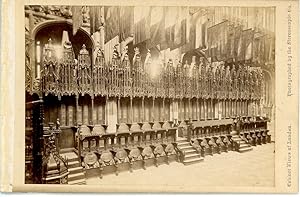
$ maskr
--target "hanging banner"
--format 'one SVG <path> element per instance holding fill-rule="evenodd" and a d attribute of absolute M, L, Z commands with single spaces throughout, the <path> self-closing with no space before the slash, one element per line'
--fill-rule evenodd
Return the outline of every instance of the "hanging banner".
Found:
<path fill-rule="evenodd" d="M 72 14 L 73 30 L 73 35 L 75 35 L 80 27 L 82 26 L 83 22 L 82 10 L 82 6 L 72 6 Z"/>
<path fill-rule="evenodd" d="M 150 36 L 150 45 L 154 46 L 158 44 L 165 43 L 166 41 L 165 25 L 165 21 L 166 9 L 168 8 L 162 7 L 153 7 L 151 10 L 151 17 Z"/>
<path fill-rule="evenodd" d="M 120 37 L 120 42 L 124 41 L 127 38 L 133 35 L 134 31 L 134 25 L 133 27 L 134 19 L 134 7 L 132 6 L 124 6 L 120 7 L 120 20 L 119 25 L 120 23 L 120 34 L 119 39 Z"/>
<path fill-rule="evenodd" d="M 253 49 L 253 43 L 254 33 L 252 29 L 249 29 L 244 31 L 244 39 L 243 37 L 244 41 L 245 55 L 245 60 L 251 60 L 252 58 L 253 52 L 252 47 Z"/>
<path fill-rule="evenodd" d="M 145 41 L 149 39 L 150 37 L 150 30 L 151 8 L 149 7 L 137 6 L 135 7 L 134 8 L 134 39 L 133 44 L 135 45 Z"/>
<path fill-rule="evenodd" d="M 99 31 L 100 27 L 102 26 L 104 22 L 103 20 L 103 16 L 101 14 L 101 7 L 99 6 L 91 6 L 89 7 L 90 21 L 90 33 L 91 35 L 95 32 Z"/>
<path fill-rule="evenodd" d="M 105 18 L 105 43 L 107 42 L 116 36 L 119 35 L 120 31 L 119 30 L 120 24 L 119 26 L 120 20 L 120 7 L 118 6 L 112 6 L 110 7 L 106 7 L 104 8 Z"/>

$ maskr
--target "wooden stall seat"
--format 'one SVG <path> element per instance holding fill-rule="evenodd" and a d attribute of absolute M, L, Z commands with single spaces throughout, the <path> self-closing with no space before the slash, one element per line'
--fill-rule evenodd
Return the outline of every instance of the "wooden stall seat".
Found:
<path fill-rule="evenodd" d="M 98 159 L 99 165 L 99 174 L 100 178 L 103 178 L 103 173 L 104 167 L 108 166 L 115 165 L 115 152 L 114 152 L 111 150 L 105 150 L 98 152 L 98 156 L 99 160 Z"/>
<path fill-rule="evenodd" d="M 197 139 L 200 145 L 202 150 L 201 151 L 201 156 L 203 157 L 207 155 L 213 155 L 212 147 L 208 144 L 206 139 L 204 138 L 199 138 L 201 139 Z"/>
<path fill-rule="evenodd" d="M 266 138 L 267 143 L 271 143 L 271 135 L 267 133 L 270 131 L 267 129 L 265 130 Z"/>
<path fill-rule="evenodd" d="M 155 135 L 155 131 L 151 128 L 144 126 L 146 127 L 141 127 L 145 129 L 143 132 L 143 141 L 141 145 L 142 149 L 143 148 L 142 152 L 141 156 L 142 154 L 144 164 L 143 164 L 145 167 L 145 161 L 149 159 L 153 159 L 155 157 L 153 151 L 153 146 L 152 148 L 153 142 L 153 136 Z"/>
<path fill-rule="evenodd" d="M 258 145 L 262 145 L 262 137 L 260 131 L 261 130 L 255 130 L 255 134 L 257 138 L 257 143 Z"/>
<path fill-rule="evenodd" d="M 162 126 L 164 123 L 165 122 L 161 122 L 155 121 L 152 128 L 155 132 L 155 136 L 154 143 L 150 146 L 152 147 L 155 158 L 155 166 L 158 167 L 158 158 L 161 157 L 166 156 L 164 140 L 166 131 L 166 129 L 163 129 Z"/>
<path fill-rule="evenodd" d="M 250 135 L 253 141 L 253 145 L 256 146 L 257 144 L 257 137 L 255 133 L 256 132 L 252 130 L 251 132 L 250 130 Z"/>
<path fill-rule="evenodd" d="M 223 152 L 227 152 L 227 148 L 222 139 L 221 136 L 215 137 L 217 136 L 213 137 L 215 141 L 216 145 L 217 143 L 219 153 Z"/>
<path fill-rule="evenodd" d="M 142 143 L 144 134 L 142 129 L 141 131 L 141 128 L 142 124 L 140 123 L 134 123 L 130 128 L 130 137 L 131 139 L 129 143 L 128 149 L 128 155 L 130 163 L 130 172 L 132 172 L 133 168 L 133 163 L 137 161 L 143 161 L 142 164 L 142 168 L 145 169 L 145 167 L 143 159 L 143 154 L 142 156 L 143 150 Z"/>
<path fill-rule="evenodd" d="M 231 144 L 227 137 L 228 136 L 221 135 L 220 138 L 224 145 L 224 152 L 228 152 L 229 151 L 229 147 Z"/>
<path fill-rule="evenodd" d="M 255 144 L 255 140 L 251 137 L 251 133 L 248 131 L 246 132 L 244 132 L 245 138 L 246 138 L 248 143 L 253 146 L 257 145 Z"/>

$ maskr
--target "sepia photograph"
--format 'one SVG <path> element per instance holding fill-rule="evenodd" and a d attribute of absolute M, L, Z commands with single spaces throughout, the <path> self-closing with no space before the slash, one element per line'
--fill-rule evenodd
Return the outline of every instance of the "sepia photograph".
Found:
<path fill-rule="evenodd" d="M 220 0 L 211 1 L 197 0 L 113 0 L 67 0 L 63 1 L 14 0 L 1 3 L 1 15 L 5 19 L 1 21 L 0 87 L 1 91 L 0 102 L 0 192 L 24 192 L 75 193 L 142 193 L 146 194 L 235 193 L 297 193 L 299 189 L 299 105 L 298 62 L 299 14 L 298 1 L 294 0 L 234 0 L 230 1 Z"/>
<path fill-rule="evenodd" d="M 24 180 L 25 184 L 114 185 L 130 184 L 135 186 L 156 184 L 187 187 L 196 183 L 200 186 L 267 187 L 275 187 L 275 136 L 277 131 L 275 127 L 275 72 L 276 8 L 272 6 L 260 7 L 228 6 L 108 6 L 80 5 L 24 5 L 25 29 L 25 113 Z"/>

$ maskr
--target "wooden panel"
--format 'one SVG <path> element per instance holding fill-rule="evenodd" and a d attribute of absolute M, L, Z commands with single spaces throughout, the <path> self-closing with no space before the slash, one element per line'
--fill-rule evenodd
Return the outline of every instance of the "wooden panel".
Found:
<path fill-rule="evenodd" d="M 95 103 L 94 104 L 94 108 L 92 110 L 92 118 L 93 124 L 98 124 L 97 119 L 97 110 L 98 110 L 96 106 L 95 107 Z M 95 102 L 95 100 L 93 101 Z"/>
<path fill-rule="evenodd" d="M 59 139 L 60 149 L 69 148 L 73 148 L 74 146 L 74 133 L 72 129 L 70 128 L 63 128 L 62 126 L 60 135 Z"/>
<path fill-rule="evenodd" d="M 151 99 L 147 99 L 149 98 L 145 99 L 145 121 L 148 122 L 150 121 L 151 114 L 151 110 L 152 104 Z"/>
<path fill-rule="evenodd" d="M 83 116 L 83 124 L 88 125 L 89 123 L 89 115 L 88 111 L 89 113 L 89 108 L 87 104 L 86 103 L 84 104 L 82 110 L 83 108 L 83 114 L 82 112 Z"/>
<path fill-rule="evenodd" d="M 68 105 L 67 108 L 67 125 L 70 126 L 74 125 L 74 118 L 73 113 L 74 115 L 74 109 L 75 109 L 72 105 Z"/>
<path fill-rule="evenodd" d="M 83 121 L 82 120 L 82 106 L 80 105 L 79 104 L 77 113 L 76 116 L 77 114 L 76 120 L 77 118 L 77 123 L 81 123 L 81 125 Z"/>
<path fill-rule="evenodd" d="M 66 118 L 66 112 L 67 114 L 66 110 L 66 106 L 63 102 L 61 105 L 61 107 L 60 112 L 61 110 L 60 115 L 61 113 L 60 120 L 61 126 L 66 126 L 66 121 L 67 123 Z"/>
<path fill-rule="evenodd" d="M 105 118 L 104 114 L 104 110 L 105 112 L 104 106 L 99 103 L 98 105 L 97 103 L 97 123 L 99 124 L 104 123 L 104 118 L 105 120 L 104 116 Z"/>

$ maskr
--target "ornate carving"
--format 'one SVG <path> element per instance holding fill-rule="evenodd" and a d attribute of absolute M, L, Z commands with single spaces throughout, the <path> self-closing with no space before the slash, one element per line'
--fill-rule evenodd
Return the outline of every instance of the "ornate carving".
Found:
<path fill-rule="evenodd" d="M 79 53 L 78 58 L 78 92 L 83 95 L 86 94 L 87 94 L 91 95 L 92 93 L 93 88 L 92 87 L 93 83 L 92 78 L 92 72 L 91 59 L 87 50 L 85 44 L 83 44 L 82 48 Z"/>
<path fill-rule="evenodd" d="M 201 58 L 199 66 L 197 65 L 194 56 L 191 65 L 186 61 L 183 66 L 179 60 L 175 63 L 170 59 L 166 64 L 158 62 L 160 71 L 157 77 L 151 76 L 152 68 L 153 64 L 150 51 L 149 50 L 144 64 L 142 64 L 139 49 L 135 47 L 135 53 L 132 68 L 128 56 L 128 48 L 125 46 L 121 58 L 116 45 L 114 46 L 113 57 L 110 65 L 105 64 L 103 50 L 98 49 L 94 67 L 91 63 L 91 57 L 84 44 L 78 56 L 78 61 L 74 59 L 74 55 L 71 43 L 64 43 L 62 59 L 58 59 L 50 38 L 48 43 L 45 45 L 43 55 L 42 70 L 42 89 L 46 95 L 50 93 L 58 96 L 76 94 L 85 94 L 106 96 L 129 97 L 141 97 L 180 98 L 227 99 L 260 99 L 262 94 L 263 78 L 262 71 L 258 68 L 248 67 L 243 64 L 235 65 L 237 64 L 227 65 L 223 62 L 216 62 L 210 63 Z M 33 88 L 38 91 L 39 81 L 32 80 L 29 64 L 30 60 L 29 54 L 26 54 L 26 89 L 33 83 Z"/>
<path fill-rule="evenodd" d="M 94 67 L 93 70 L 94 91 L 95 95 L 99 95 L 103 96 L 107 95 L 108 90 L 107 86 L 108 84 L 107 71 L 107 67 L 105 63 L 104 56 L 104 52 L 103 50 L 99 48 L 97 52 L 97 54 Z"/>
<path fill-rule="evenodd" d="M 61 94 L 63 95 L 67 95 L 76 94 L 77 92 L 77 80 L 76 71 L 74 66 L 75 58 L 75 54 L 74 54 L 71 42 L 67 41 L 63 44 L 62 59 L 60 62 L 60 82 Z"/>
<path fill-rule="evenodd" d="M 56 57 L 56 52 L 53 45 L 52 46 L 52 42 L 51 37 L 48 41 L 48 44 L 45 45 L 43 52 L 43 59 L 41 72 L 42 84 L 42 88 L 47 96 L 50 92 L 51 93 L 58 96 L 60 93 L 59 85 L 59 81 L 60 77 L 59 73 L 60 73 L 59 65 L 57 55 Z"/>
<path fill-rule="evenodd" d="M 29 52 L 30 48 L 33 43 L 33 41 L 28 37 L 30 36 L 26 36 L 25 39 L 25 90 L 29 92 L 33 91 L 32 90 L 32 85 L 31 87 L 33 77 L 32 74 L 31 62 L 31 58 Z"/>

